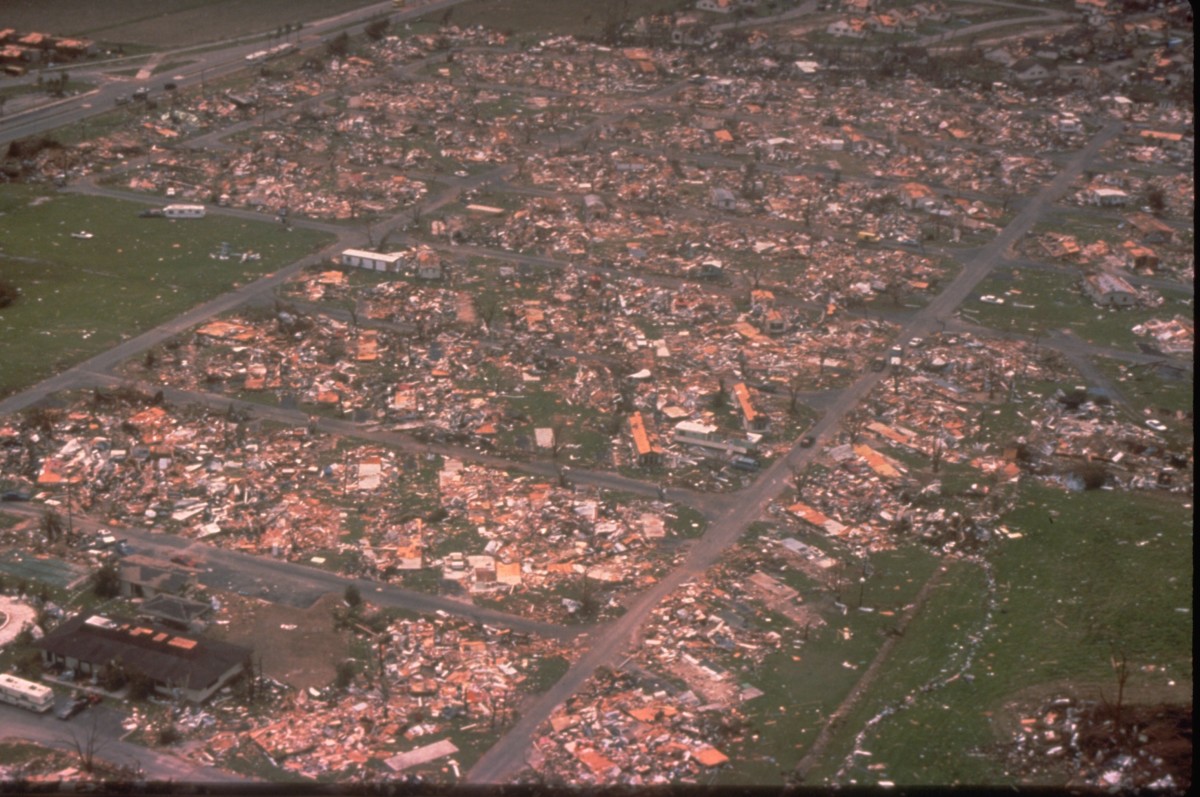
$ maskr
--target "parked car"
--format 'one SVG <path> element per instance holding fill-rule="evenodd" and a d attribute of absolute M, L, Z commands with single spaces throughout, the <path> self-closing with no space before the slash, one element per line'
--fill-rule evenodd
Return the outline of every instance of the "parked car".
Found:
<path fill-rule="evenodd" d="M 61 707 L 56 710 L 56 715 L 59 720 L 67 720 L 78 714 L 84 710 L 91 704 L 87 697 L 78 697 L 72 699 Z"/>

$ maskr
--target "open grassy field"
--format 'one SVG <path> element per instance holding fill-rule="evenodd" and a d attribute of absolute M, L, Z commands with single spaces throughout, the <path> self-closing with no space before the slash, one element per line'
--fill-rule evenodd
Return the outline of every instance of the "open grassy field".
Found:
<path fill-rule="evenodd" d="M 1137 413 L 1149 408 L 1154 413 L 1188 412 L 1194 407 L 1194 372 L 1163 372 L 1151 366 L 1127 365 L 1100 358 L 1093 358 L 1094 365 L 1117 382 L 1122 394 Z"/>
<path fill-rule="evenodd" d="M 567 34 L 581 36 L 600 36 L 612 17 L 607 8 L 618 9 L 622 3 L 597 3 L 590 0 L 470 0 L 450 10 L 435 12 L 430 18 L 436 21 L 448 18 L 449 23 L 461 26 L 482 25 L 489 28 L 510 33 L 555 34 Z M 634 3 L 628 3 L 629 15 L 634 16 L 679 9 L 693 5 L 685 0 L 639 0 Z"/>
<path fill-rule="evenodd" d="M 991 304 L 968 300 L 960 312 L 964 318 L 1005 332 L 1032 333 L 1058 330 L 1066 332 L 1088 342 L 1135 351 L 1137 342 L 1147 340 L 1133 334 L 1132 327 L 1153 318 L 1169 319 L 1178 314 L 1190 317 L 1194 314 L 1188 297 L 1184 292 L 1162 291 L 1163 305 L 1155 308 L 1134 307 L 1113 309 L 1098 307 L 1083 295 L 1076 278 L 1066 273 L 1031 268 L 998 270 L 979 286 L 978 295 L 994 295 L 1004 299 L 1004 304 Z"/>
<path fill-rule="evenodd" d="M 0 190 L 0 276 L 17 285 L 23 293 L 16 303 L 0 311 L 0 397 L 21 389 L 220 294 L 292 262 L 329 241 L 329 236 L 300 229 L 285 234 L 279 226 L 216 216 L 195 220 L 142 219 L 137 216 L 141 204 L 89 197 L 46 193 L 38 189 L 11 185 Z M 235 252 L 257 252 L 261 258 L 243 263 L 237 259 L 219 260 L 210 257 L 225 240 Z M 89 240 L 71 237 L 82 230 L 94 234 Z"/>
<path fill-rule="evenodd" d="M 1066 493 L 1054 488 L 1028 485 L 1004 524 L 1021 537 L 1000 541 L 988 555 L 994 569 L 992 587 L 982 567 L 964 562 L 955 566 L 899 642 L 886 669 L 836 735 L 828 755 L 810 774 L 810 782 L 877 782 L 885 779 L 901 784 L 1019 783 L 1021 774 L 1007 769 L 1001 753 L 1017 717 L 1037 708 L 1037 700 L 1061 695 L 1095 700 L 1102 689 L 1111 697 L 1116 685 L 1110 657 L 1125 653 L 1134 671 L 1129 688 L 1147 699 L 1190 699 L 1192 662 L 1192 506 L 1184 497 L 1106 492 Z M 854 738 L 884 707 L 902 708 L 878 722 L 861 739 Z M 849 762 L 854 749 L 867 751 Z"/>
<path fill-rule="evenodd" d="M 272 31 L 285 24 L 320 19 L 371 4 L 365 0 L 254 0 L 250 2 L 235 0 L 112 0 L 103 4 L 90 0 L 6 0 L 2 7 L 3 25 L 21 30 L 36 30 L 60 35 L 81 36 L 104 42 L 145 45 L 165 48 L 186 46 Z"/>
<path fill-rule="evenodd" d="M 858 682 L 901 615 L 936 569 L 938 560 L 921 547 L 908 546 L 871 557 L 872 575 L 862 586 L 862 605 L 871 611 L 859 611 L 859 589 L 855 567 L 847 571 L 847 593 L 841 596 L 849 610 L 843 615 L 832 607 L 832 596 L 795 568 L 770 574 L 800 592 L 806 603 L 818 605 L 828 624 L 811 630 L 807 639 L 768 655 L 760 668 L 736 673 L 737 678 L 762 690 L 765 694 L 741 706 L 750 723 L 745 751 L 732 756 L 736 762 L 718 773 L 716 784 L 732 785 L 783 783 L 814 741 L 824 724 Z M 840 560 L 849 555 L 830 540 L 819 535 L 796 535 Z"/>

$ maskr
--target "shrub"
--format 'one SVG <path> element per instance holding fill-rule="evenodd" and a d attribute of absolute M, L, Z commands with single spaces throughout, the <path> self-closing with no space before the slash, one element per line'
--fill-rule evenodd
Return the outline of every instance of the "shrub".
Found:
<path fill-rule="evenodd" d="M 16 285 L 9 281 L 4 279 L 0 279 L 0 308 L 6 307 L 14 303 L 22 293 Z"/>
<path fill-rule="evenodd" d="M 347 659 L 338 663 L 336 667 L 336 673 L 334 683 L 336 689 L 343 690 L 349 687 L 355 677 L 357 668 L 353 660 Z"/>

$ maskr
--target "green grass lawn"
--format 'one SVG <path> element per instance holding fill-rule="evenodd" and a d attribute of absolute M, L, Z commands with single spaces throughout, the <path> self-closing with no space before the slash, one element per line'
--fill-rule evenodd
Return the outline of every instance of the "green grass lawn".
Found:
<path fill-rule="evenodd" d="M 1008 529 L 1023 536 L 1002 541 L 988 554 L 995 570 L 995 613 L 987 617 L 988 588 L 983 568 L 963 562 L 955 565 L 898 644 L 886 669 L 836 736 L 826 758 L 810 773 L 810 782 L 829 782 L 854 748 L 855 736 L 884 706 L 898 706 L 911 694 L 910 706 L 880 721 L 860 742 L 870 756 L 859 756 L 838 782 L 891 780 L 899 784 L 1019 783 L 1019 773 L 1007 771 L 998 749 L 1007 740 L 1001 730 L 1015 713 L 1038 708 L 1019 703 L 1020 693 L 1093 698 L 1116 689 L 1110 656 L 1126 654 L 1134 672 L 1129 687 L 1148 695 L 1190 694 L 1192 662 L 1192 510 L 1185 498 L 1105 492 L 1067 493 L 1048 487 L 1026 485 L 1016 508 L 1003 520 Z M 923 693 L 921 685 L 940 683 L 962 669 L 974 635 L 979 641 L 966 677 Z"/>
<path fill-rule="evenodd" d="M 565 464 L 593 464 L 605 462 L 611 441 L 602 428 L 603 422 L 600 412 L 590 407 L 572 405 L 551 389 L 537 387 L 525 389 L 519 393 L 504 396 L 504 401 L 512 411 L 529 416 L 530 423 L 498 436 L 498 442 L 503 450 L 517 451 L 516 436 L 531 438 L 536 428 L 545 427 L 555 429 L 560 445 L 559 460 Z"/>
<path fill-rule="evenodd" d="M 242 3 L 235 0 L 123 0 L 117 3 L 99 5 L 89 0 L 57 0 L 53 3 L 5 3 L 5 24 L 19 29 L 46 31 L 61 35 L 82 36 L 107 42 L 144 43 L 158 47 L 178 47 L 261 32 L 273 31 L 281 25 L 327 17 L 367 5 L 367 0 L 258 0 L 252 3 Z"/>
<path fill-rule="evenodd" d="M 769 655 L 759 669 L 737 673 L 737 678 L 762 690 L 764 695 L 742 706 L 751 726 L 746 733 L 758 736 L 745 743 L 743 751 L 730 750 L 732 764 L 717 775 L 717 784 L 735 785 L 783 783 L 814 740 L 828 718 L 855 686 L 887 637 L 887 629 L 898 624 L 904 606 L 911 602 L 937 566 L 937 559 L 921 548 L 910 546 L 877 554 L 871 558 L 873 574 L 863 586 L 863 605 L 875 611 L 859 611 L 857 581 L 841 597 L 849 608 L 845 616 L 832 607 L 823 612 L 828 625 L 811 631 L 806 641 L 797 629 L 788 630 L 784 648 Z M 770 574 L 798 590 L 806 603 L 824 605 L 832 597 L 796 569 Z M 832 541 L 820 536 L 796 535 L 838 559 L 846 556 Z M 857 570 L 846 571 L 857 579 Z M 810 778 L 810 785 L 821 782 Z"/>
<path fill-rule="evenodd" d="M 1093 358 L 1093 363 L 1115 381 L 1119 390 L 1137 413 L 1147 408 L 1153 411 L 1191 411 L 1194 401 L 1194 378 L 1192 373 L 1180 373 L 1178 378 L 1167 378 L 1155 368 L 1150 366 L 1124 364 L 1109 359 Z"/>
<path fill-rule="evenodd" d="M 1169 318 L 1181 312 L 1192 316 L 1191 309 L 1180 302 L 1188 297 L 1181 292 L 1163 292 L 1164 303 L 1162 307 L 1110 309 L 1098 307 L 1085 297 L 1078 286 L 1078 278 L 1063 272 L 1028 268 L 999 270 L 980 285 L 974 300 L 967 300 L 961 312 L 964 318 L 1005 332 L 1065 331 L 1084 341 L 1136 351 L 1136 342 L 1146 340 L 1133 334 L 1132 327 L 1152 318 Z M 1006 302 L 1001 305 L 979 302 L 977 296 L 990 294 L 1003 298 Z"/>
<path fill-rule="evenodd" d="M 620 19 L 622 15 L 617 5 L 613 5 L 611 10 L 604 4 L 594 4 L 580 0 L 470 0 L 452 8 L 434 12 L 429 18 L 465 28 L 476 25 L 511 33 L 552 34 L 569 34 L 595 37 L 601 35 L 607 23 L 612 19 Z M 678 0 L 643 0 L 627 7 L 629 17 L 679 9 L 689 4 Z"/>
<path fill-rule="evenodd" d="M 328 242 L 329 235 L 298 229 L 284 234 L 279 226 L 216 216 L 195 220 L 140 219 L 141 204 L 89 197 L 49 194 L 24 186 L 0 187 L 0 274 L 23 291 L 16 303 L 0 311 L 0 396 L 12 393 L 167 320 L 196 305 L 286 265 Z M 227 240 L 235 251 L 253 251 L 262 255 L 258 261 L 217 260 L 209 257 Z M 95 236 L 85 240 L 70 236 L 81 230 Z"/>
<path fill-rule="evenodd" d="M 34 84 L 17 84 L 0 87 L 0 98 L 9 98 L 17 96 L 32 94 L 44 94 L 46 102 L 52 102 L 57 99 L 43 88 Z M 94 88 L 94 83 L 73 80 L 69 80 L 63 91 L 64 96 L 69 96 L 85 92 Z M 57 73 L 51 73 L 51 78 L 57 78 Z"/>

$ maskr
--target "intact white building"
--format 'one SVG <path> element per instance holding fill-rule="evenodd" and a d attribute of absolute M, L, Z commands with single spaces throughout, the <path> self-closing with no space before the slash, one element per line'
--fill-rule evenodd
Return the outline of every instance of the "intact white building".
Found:
<path fill-rule="evenodd" d="M 171 204 L 163 207 L 163 215 L 167 218 L 203 218 L 206 214 L 206 209 L 204 205 L 186 204 Z"/>
<path fill-rule="evenodd" d="M 340 264 L 377 271 L 393 272 L 399 270 L 400 264 L 404 257 L 403 253 L 381 253 L 364 250 L 348 249 L 343 251 L 340 257 Z"/>

